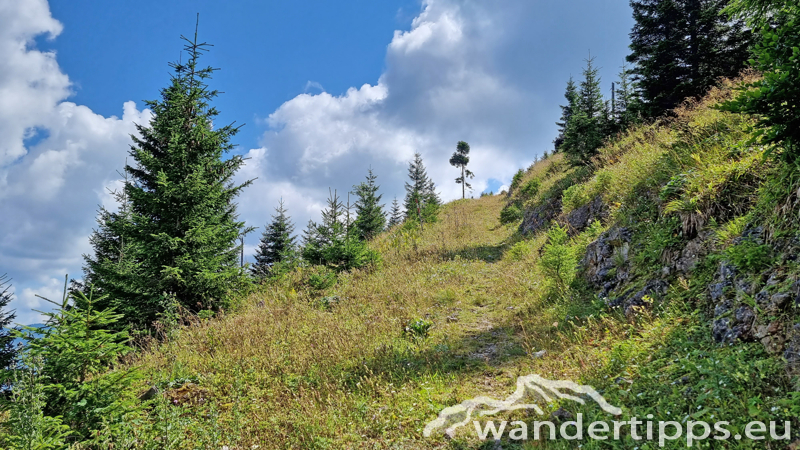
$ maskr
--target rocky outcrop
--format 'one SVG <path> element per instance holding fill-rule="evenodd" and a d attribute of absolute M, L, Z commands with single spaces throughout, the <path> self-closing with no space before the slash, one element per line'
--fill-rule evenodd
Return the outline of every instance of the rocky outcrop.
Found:
<path fill-rule="evenodd" d="M 619 308 L 625 313 L 626 317 L 630 318 L 641 310 L 651 309 L 653 299 L 663 296 L 667 291 L 668 283 L 662 280 L 655 279 L 647 282 L 643 288 L 639 289 L 632 289 L 615 298 L 607 301 L 608 306 L 612 308 Z"/>
<path fill-rule="evenodd" d="M 793 324 L 793 326 L 788 336 L 788 341 L 783 356 L 787 366 L 787 371 L 790 376 L 800 376 L 800 323 Z"/>
<path fill-rule="evenodd" d="M 773 266 L 759 273 L 744 273 L 728 261 L 721 261 L 715 279 L 708 287 L 708 295 L 714 305 L 714 314 L 712 331 L 714 339 L 719 343 L 733 344 L 739 341 L 759 341 L 769 354 L 782 355 L 786 363 L 786 369 L 790 376 L 800 375 L 800 323 L 796 323 L 796 315 L 792 313 L 800 306 L 800 281 L 795 281 L 784 272 L 786 261 L 796 261 L 798 243 L 796 237 L 783 241 L 773 241 L 769 244 L 773 247 L 774 254 L 783 255 Z M 749 241 L 761 246 L 767 242 L 764 229 L 760 227 L 753 227 L 748 229 L 733 241 L 734 246 Z"/>
<path fill-rule="evenodd" d="M 752 307 L 741 302 L 742 294 L 747 295 L 752 292 L 752 285 L 739 278 L 736 268 L 726 261 L 721 261 L 714 282 L 708 286 L 709 297 L 714 304 L 714 311 L 712 329 L 712 335 L 715 341 L 721 343 L 732 344 L 738 341 L 754 341 L 753 327 L 756 315 Z"/>
<path fill-rule="evenodd" d="M 708 254 L 708 249 L 707 242 L 712 233 L 708 232 L 701 232 L 693 239 L 688 242 L 673 261 L 670 268 L 682 274 L 688 274 L 693 270 L 700 259 Z"/>
<path fill-rule="evenodd" d="M 761 281 L 749 279 L 728 262 L 721 261 L 715 281 L 708 286 L 709 297 L 715 305 L 712 332 L 715 341 L 727 344 L 732 344 L 738 341 L 759 341 L 769 353 L 776 354 L 783 352 L 787 344 L 792 338 L 787 336 L 787 328 L 783 322 L 776 318 L 783 317 L 786 311 L 800 295 L 800 284 L 795 282 L 790 291 L 780 291 L 780 286 L 785 284 L 785 276 L 779 270 L 762 274 Z"/>
<path fill-rule="evenodd" d="M 774 255 L 780 255 L 761 273 L 746 273 L 727 260 L 720 261 L 713 279 L 706 289 L 713 313 L 711 332 L 714 340 L 720 344 L 731 345 L 741 342 L 760 342 L 768 353 L 783 356 L 790 376 L 800 376 L 800 327 L 795 312 L 800 310 L 800 282 L 795 274 L 787 274 L 787 267 L 794 267 L 789 262 L 797 261 L 800 239 L 793 237 L 780 242 L 769 240 Z M 679 249 L 669 249 L 662 255 L 665 266 L 642 284 L 641 273 L 632 271 L 629 256 L 633 240 L 632 232 L 624 227 L 613 227 L 587 246 L 586 253 L 580 264 L 584 278 L 610 308 L 619 309 L 628 317 L 649 308 L 653 301 L 666 294 L 672 276 L 691 278 L 699 261 L 708 255 L 712 234 L 708 232 L 701 232 Z M 587 205 L 566 216 L 570 226 L 579 230 L 592 220 L 593 214 L 602 207 L 602 203 L 593 201 L 594 206 Z M 761 246 L 768 242 L 763 227 L 751 227 L 733 241 L 734 245 L 751 242 Z"/>
<path fill-rule="evenodd" d="M 593 221 L 605 219 L 608 215 L 608 208 L 602 200 L 602 196 L 596 196 L 592 201 L 568 213 L 564 219 L 571 234 L 576 234 L 587 228 Z"/>
<path fill-rule="evenodd" d="M 614 227 L 605 232 L 596 240 L 588 245 L 586 253 L 581 263 L 584 276 L 591 286 L 599 291 L 598 295 L 606 300 L 607 305 L 611 308 L 619 308 L 629 317 L 644 309 L 649 309 L 652 304 L 652 299 L 664 295 L 668 287 L 668 283 L 660 279 L 654 279 L 647 281 L 644 285 L 637 288 L 631 288 L 616 297 L 612 294 L 629 282 L 629 255 L 632 236 L 630 231 L 623 227 Z"/>
<path fill-rule="evenodd" d="M 614 227 L 605 232 L 596 240 L 587 246 L 586 254 L 580 264 L 585 278 L 591 286 L 600 290 L 599 297 L 606 297 L 615 289 L 628 279 L 628 258 L 632 236 L 630 231 L 623 227 Z"/>
<path fill-rule="evenodd" d="M 712 334 L 715 341 L 722 343 L 732 344 L 738 341 L 750 341 L 754 339 L 751 331 L 755 318 L 755 314 L 750 306 L 742 305 L 734 306 L 733 302 L 729 300 L 725 300 L 714 308 L 714 320 L 712 328 Z"/>
<path fill-rule="evenodd" d="M 561 210 L 561 199 L 559 195 L 543 202 L 542 204 L 526 211 L 522 222 L 519 229 L 522 234 L 530 234 L 543 229 L 549 226 L 550 222 L 557 217 Z"/>

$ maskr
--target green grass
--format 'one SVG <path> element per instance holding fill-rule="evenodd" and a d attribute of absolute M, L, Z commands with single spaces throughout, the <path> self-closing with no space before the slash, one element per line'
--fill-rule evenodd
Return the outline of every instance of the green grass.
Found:
<path fill-rule="evenodd" d="M 594 165 L 594 170 L 570 168 L 558 153 L 515 175 L 513 193 L 445 204 L 437 221 L 422 230 L 400 226 L 378 237 L 370 246 L 383 256 L 380 267 L 329 275 L 316 269 L 299 269 L 261 287 L 235 311 L 185 326 L 175 338 L 139 352 L 128 364 L 140 367 L 148 384 L 169 387 L 147 412 L 131 418 L 126 432 L 112 438 L 138 448 L 167 449 L 215 448 L 248 449 L 460 449 L 493 448 L 475 437 L 471 427 L 461 429 L 454 440 L 422 436 L 422 428 L 444 408 L 482 394 L 502 400 L 514 391 L 517 377 L 534 373 L 550 379 L 564 379 L 595 386 L 611 404 L 623 406 L 623 418 L 651 414 L 666 419 L 792 420 L 798 428 L 796 395 L 778 357 L 766 354 L 758 343 L 727 347 L 712 343 L 705 286 L 712 281 L 718 259 L 727 255 L 749 270 L 760 270 L 778 261 L 755 247 L 730 246 L 751 210 L 769 211 L 761 216 L 766 223 L 787 201 L 772 190 L 776 169 L 760 161 L 760 149 L 745 150 L 751 119 L 716 110 L 714 105 L 731 94 L 729 83 L 703 101 L 679 109 L 674 119 L 638 126 L 605 145 Z M 589 243 L 613 225 L 627 225 L 633 232 L 630 286 L 639 285 L 661 271 L 662 260 L 700 230 L 713 230 L 712 252 L 688 278 L 675 277 L 664 299 L 649 311 L 627 318 L 609 309 L 574 269 Z M 547 229 L 525 238 L 517 233 L 518 216 L 501 224 L 501 213 L 510 204 L 522 209 L 563 198 L 563 214 L 599 194 L 610 208 L 612 217 L 574 236 Z M 658 448 L 628 439 L 617 443 L 582 442 L 584 448 Z M 515 444 L 508 441 L 502 448 L 576 448 L 569 442 Z M 582 412 L 587 419 L 606 417 L 593 403 L 580 408 L 564 403 L 573 413 Z M 520 411 L 501 415 L 510 420 L 532 420 Z M 729 448 L 750 448 L 745 441 L 724 444 Z M 675 441 L 666 448 L 685 448 L 685 442 Z M 667 206 L 678 200 L 691 207 Z"/>

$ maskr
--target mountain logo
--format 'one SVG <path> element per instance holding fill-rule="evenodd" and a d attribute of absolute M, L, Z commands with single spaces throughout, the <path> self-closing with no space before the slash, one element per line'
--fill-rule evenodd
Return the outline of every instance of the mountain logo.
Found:
<path fill-rule="evenodd" d="M 544 412 L 538 404 L 522 402 L 527 398 L 538 396 L 548 403 L 556 399 L 566 399 L 585 404 L 585 397 L 592 399 L 606 412 L 613 415 L 622 415 L 621 408 L 611 405 L 591 386 L 581 385 L 568 380 L 549 380 L 535 374 L 524 376 L 520 376 L 517 380 L 515 392 L 504 400 L 497 400 L 491 397 L 481 396 L 466 400 L 458 405 L 445 408 L 441 411 L 436 419 L 428 423 L 423 431 L 424 437 L 430 437 L 434 431 L 444 428 L 444 433 L 453 438 L 456 429 L 468 424 L 473 418 L 489 416 L 505 411 L 510 411 L 523 409 L 532 410 L 542 416 Z"/>

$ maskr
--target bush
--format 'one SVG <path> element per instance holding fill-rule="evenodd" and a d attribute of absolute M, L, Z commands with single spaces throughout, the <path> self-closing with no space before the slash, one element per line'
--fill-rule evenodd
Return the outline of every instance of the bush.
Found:
<path fill-rule="evenodd" d="M 520 195 L 524 197 L 529 199 L 535 197 L 538 193 L 541 186 L 540 180 L 536 178 L 532 178 L 527 182 L 523 185 L 520 191 Z"/>
<path fill-rule="evenodd" d="M 378 252 L 370 248 L 366 242 L 361 240 L 353 234 L 340 237 L 336 235 L 327 242 L 316 242 L 306 245 L 303 250 L 303 258 L 314 264 L 323 265 L 331 268 L 337 271 L 344 271 L 376 264 L 380 263 L 380 256 Z"/>
<path fill-rule="evenodd" d="M 512 182 L 509 189 L 509 192 L 514 192 L 516 189 L 520 184 L 525 174 L 526 173 L 522 170 L 524 169 L 519 169 L 515 174 L 512 179 Z"/>
<path fill-rule="evenodd" d="M 552 280 L 559 292 L 563 294 L 574 279 L 577 263 L 577 255 L 575 250 L 570 244 L 566 228 L 555 225 L 548 232 L 548 240 L 543 249 L 540 261 L 540 264 L 546 276 Z"/>
<path fill-rule="evenodd" d="M 335 296 L 328 296 L 324 297 L 318 301 L 318 305 L 321 309 L 326 310 L 331 310 L 334 306 L 340 302 L 340 297 L 333 295 Z"/>
<path fill-rule="evenodd" d="M 590 201 L 585 185 L 581 184 L 576 184 L 566 189 L 562 195 L 562 211 L 566 213 L 582 206 Z"/>
<path fill-rule="evenodd" d="M 523 213 L 521 209 L 516 204 L 512 204 L 507 206 L 501 211 L 500 217 L 500 221 L 503 225 L 511 223 L 521 220 L 523 217 Z"/>
<path fill-rule="evenodd" d="M 68 447 L 67 440 L 73 433 L 66 424 L 62 424 L 62 417 L 53 417 L 43 414 L 46 403 L 45 385 L 48 380 L 41 373 L 42 362 L 40 358 L 27 358 L 23 361 L 24 367 L 14 371 L 14 387 L 8 407 L 8 420 L 0 426 L 0 444 L 4 448 L 16 449 L 59 450 Z"/>
<path fill-rule="evenodd" d="M 24 331 L 16 331 L 16 337 L 24 339 L 26 345 L 22 352 L 23 360 L 42 362 L 35 374 L 22 375 L 36 378 L 42 385 L 43 399 L 42 412 L 51 418 L 41 423 L 50 427 L 54 437 L 61 428 L 56 419 L 60 418 L 71 431 L 82 439 L 88 439 L 93 433 L 102 429 L 122 425 L 123 416 L 139 409 L 130 389 L 141 375 L 135 369 L 113 370 L 120 358 L 133 350 L 127 344 L 129 339 L 127 332 L 111 331 L 123 316 L 110 308 L 100 311 L 93 308 L 95 301 L 102 302 L 103 298 L 94 299 L 78 291 L 64 298 L 61 304 L 49 301 L 58 307 L 57 311 L 44 313 L 48 318 L 45 328 L 22 327 Z M 35 410 L 42 401 L 19 392 L 28 384 L 14 385 L 14 396 L 19 399 L 28 398 L 30 407 Z"/>
<path fill-rule="evenodd" d="M 427 338 L 429 336 L 429 332 L 433 325 L 433 323 L 429 321 L 422 319 L 417 319 L 408 322 L 404 325 L 403 332 L 405 336 L 413 340 L 419 340 Z"/>
<path fill-rule="evenodd" d="M 306 284 L 313 289 L 318 290 L 324 290 L 334 285 L 337 281 L 336 273 L 323 266 L 315 266 L 310 268 L 310 272 L 306 280 Z"/>
<path fill-rule="evenodd" d="M 671 177 L 667 184 L 662 188 L 659 194 L 659 198 L 663 201 L 667 201 L 677 197 L 682 193 L 687 182 L 687 174 L 683 173 Z"/>
<path fill-rule="evenodd" d="M 746 240 L 736 245 L 730 247 L 725 251 L 726 256 L 735 267 L 750 273 L 756 273 L 768 267 L 772 261 L 772 250 L 770 246 L 756 243 L 751 240 Z"/>
<path fill-rule="evenodd" d="M 520 241 L 513 245 L 507 252 L 507 256 L 510 260 L 515 261 L 520 261 L 526 258 L 531 251 L 531 244 L 527 241 Z"/>

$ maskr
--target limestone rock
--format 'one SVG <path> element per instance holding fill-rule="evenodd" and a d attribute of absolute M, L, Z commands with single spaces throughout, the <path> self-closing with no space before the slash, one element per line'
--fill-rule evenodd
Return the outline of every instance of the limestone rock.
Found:
<path fill-rule="evenodd" d="M 793 327 L 788 337 L 789 338 L 784 351 L 783 356 L 786 363 L 786 370 L 790 376 L 796 376 L 800 375 L 800 323 L 796 323 Z"/>
<path fill-rule="evenodd" d="M 569 226 L 569 229 L 572 234 L 576 234 L 582 231 L 595 220 L 599 220 L 605 218 L 608 214 L 608 210 L 606 206 L 603 202 L 601 196 L 596 196 L 592 201 L 570 212 L 566 217 L 566 222 Z"/>
<path fill-rule="evenodd" d="M 593 287 L 602 288 L 601 297 L 605 297 L 622 282 L 627 280 L 628 274 L 627 264 L 630 250 L 631 232 L 625 227 L 616 227 L 608 230 L 587 246 L 586 254 L 580 263 L 583 269 L 585 278 Z"/>
<path fill-rule="evenodd" d="M 719 305 L 715 309 L 715 319 L 713 323 L 712 332 L 713 337 L 716 342 L 732 344 L 738 341 L 751 341 L 754 339 L 752 330 L 756 315 L 748 305 L 740 305 L 734 310 L 729 300 Z"/>
<path fill-rule="evenodd" d="M 525 212 L 524 217 L 519 229 L 522 234 L 529 234 L 540 230 L 547 226 L 561 211 L 561 199 L 559 195 L 546 201 L 542 204 Z"/>

